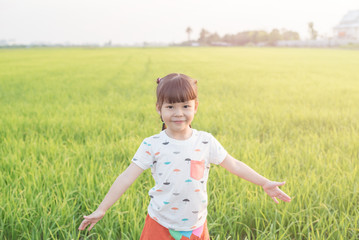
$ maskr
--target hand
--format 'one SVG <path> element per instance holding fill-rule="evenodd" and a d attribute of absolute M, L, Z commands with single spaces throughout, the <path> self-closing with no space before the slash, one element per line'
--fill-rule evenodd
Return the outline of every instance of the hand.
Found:
<path fill-rule="evenodd" d="M 105 214 L 105 211 L 99 210 L 97 208 L 97 210 L 92 213 L 92 214 L 88 216 L 84 216 L 85 220 L 83 220 L 78 229 L 81 230 L 83 230 L 91 223 L 90 227 L 88 228 L 89 232 L 97 222 L 102 219 Z"/>
<path fill-rule="evenodd" d="M 290 202 L 291 200 L 292 199 L 277 187 L 285 184 L 285 182 L 280 182 L 268 181 L 267 183 L 262 186 L 264 191 L 278 204 L 279 204 L 278 200 L 275 198 L 279 198 L 278 199 L 286 202 Z"/>

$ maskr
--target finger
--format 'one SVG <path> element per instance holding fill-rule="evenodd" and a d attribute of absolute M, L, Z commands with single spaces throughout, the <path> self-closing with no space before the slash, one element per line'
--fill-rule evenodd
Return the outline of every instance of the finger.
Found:
<path fill-rule="evenodd" d="M 79 227 L 79 229 L 82 228 L 83 228 L 83 227 L 87 221 L 85 220 L 83 221 L 82 221 Z"/>
<path fill-rule="evenodd" d="M 291 200 L 291 198 L 285 194 L 282 194 L 278 196 L 279 199 L 286 202 L 290 202 Z"/>
<path fill-rule="evenodd" d="M 284 201 L 284 196 L 283 195 L 279 195 L 278 194 L 277 199 Z"/>
<path fill-rule="evenodd" d="M 88 230 L 90 231 L 96 223 L 92 223 Z"/>
<path fill-rule="evenodd" d="M 84 216 L 85 220 L 90 221 L 90 222 L 96 219 L 93 217 L 90 216 L 92 215 L 89 216 Z"/>
<path fill-rule="evenodd" d="M 285 180 L 284 182 L 276 182 L 276 186 L 283 186 L 285 184 Z"/>
<path fill-rule="evenodd" d="M 283 201 L 285 201 L 290 202 L 291 200 L 292 199 L 288 196 L 287 195 L 283 196 Z"/>
<path fill-rule="evenodd" d="M 292 201 L 291 200 L 291 198 L 289 197 L 284 197 L 284 195 L 282 200 L 288 202 Z"/>
<path fill-rule="evenodd" d="M 280 191 L 280 195 L 284 198 L 282 199 L 289 200 L 290 202 L 291 198 L 291 197 L 286 194 L 282 191 Z"/>
<path fill-rule="evenodd" d="M 80 226 L 79 229 L 80 230 L 84 230 L 89 223 L 88 221 L 83 221 Z"/>
<path fill-rule="evenodd" d="M 278 200 L 274 197 L 270 197 L 278 204 L 279 204 Z"/>

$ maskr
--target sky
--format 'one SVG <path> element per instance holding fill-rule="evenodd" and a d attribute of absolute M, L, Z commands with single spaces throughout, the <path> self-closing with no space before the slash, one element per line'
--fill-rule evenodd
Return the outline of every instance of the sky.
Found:
<path fill-rule="evenodd" d="M 0 40 L 13 41 L 19 44 L 42 43 L 103 44 L 110 41 L 114 44 L 140 44 L 144 42 L 159 43 L 177 43 L 187 40 L 186 27 L 192 27 L 191 39 L 198 39 L 200 31 L 204 28 L 210 32 L 216 32 L 222 37 L 225 33 L 233 34 L 248 30 L 264 30 L 268 32 L 274 28 L 291 30 L 299 33 L 302 39 L 309 39 L 308 28 L 308 22 L 314 22 L 314 28 L 320 35 L 329 37 L 333 35 L 333 27 L 337 25 L 345 14 L 351 10 L 359 10 L 359 0 L 249 0 L 245 1 L 233 0 L 118 0 L 0 0 Z"/>

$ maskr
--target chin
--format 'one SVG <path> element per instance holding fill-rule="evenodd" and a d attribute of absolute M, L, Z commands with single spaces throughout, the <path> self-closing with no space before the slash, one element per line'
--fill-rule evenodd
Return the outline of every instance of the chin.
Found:
<path fill-rule="evenodd" d="M 174 126 L 170 128 L 171 130 L 176 131 L 182 131 L 187 129 L 188 127 L 189 129 L 189 125 L 185 125 L 187 126 Z"/>

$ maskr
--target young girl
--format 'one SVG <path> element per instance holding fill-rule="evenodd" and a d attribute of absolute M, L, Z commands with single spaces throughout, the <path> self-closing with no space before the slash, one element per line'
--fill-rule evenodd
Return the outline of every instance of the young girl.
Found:
<path fill-rule="evenodd" d="M 208 200 L 206 187 L 210 168 L 210 164 L 220 165 L 232 173 L 246 180 L 263 187 L 263 189 L 277 204 L 279 200 L 290 202 L 291 198 L 278 188 L 286 183 L 270 181 L 257 173 L 245 164 L 231 157 L 217 140 L 209 133 L 191 128 L 191 123 L 198 109 L 197 88 L 197 81 L 183 74 L 172 73 L 161 79 L 157 79 L 157 99 L 156 108 L 163 123 L 163 127 L 160 133 L 144 139 L 134 156 L 130 165 L 116 180 L 100 205 L 91 215 L 85 217 L 78 230 L 83 230 L 90 224 L 89 231 L 104 216 L 106 211 L 114 204 L 143 171 L 150 168 L 156 185 L 149 191 L 150 201 L 148 212 L 140 240 L 163 240 L 172 239 L 209 240 L 209 234 L 206 221 Z"/>

